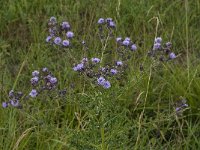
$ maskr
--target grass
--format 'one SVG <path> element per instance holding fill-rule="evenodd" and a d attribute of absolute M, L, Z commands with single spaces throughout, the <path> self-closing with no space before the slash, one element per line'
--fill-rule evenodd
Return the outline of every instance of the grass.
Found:
<path fill-rule="evenodd" d="M 0 1 L 0 87 L 0 102 L 8 101 L 8 92 L 12 89 L 28 94 L 31 90 L 30 79 L 32 71 L 47 66 L 59 80 L 59 89 L 67 88 L 67 96 L 60 98 L 52 98 L 47 95 L 40 95 L 34 100 L 25 103 L 23 109 L 8 108 L 6 109 L 0 108 L 0 149 L 4 150 L 15 149 L 79 149 L 100 149 L 104 150 L 111 149 L 200 149 L 200 143 L 200 123 L 199 119 L 200 76 L 199 71 L 200 65 L 200 37 L 199 27 L 200 21 L 200 2 L 196 0 L 139 0 L 87 0 L 83 1 L 77 0 L 61 0 L 57 1 L 47 0 L 36 0 L 32 2 L 25 0 Z M 106 90 L 95 87 L 92 82 L 77 74 L 71 69 L 74 63 L 67 53 L 62 51 L 55 47 L 48 46 L 45 42 L 47 34 L 47 20 L 53 15 L 60 21 L 65 20 L 69 21 L 78 40 L 86 40 L 89 46 L 88 56 L 102 56 L 102 46 L 98 39 L 96 21 L 101 17 L 112 17 L 117 23 L 116 35 L 131 37 L 138 47 L 138 51 L 134 55 L 129 64 L 129 69 L 121 82 L 113 80 L 111 89 Z M 159 63 L 146 56 L 156 36 L 161 36 L 163 40 L 172 42 L 174 52 L 179 55 L 175 60 L 165 63 Z M 180 98 L 186 98 L 189 106 L 184 112 L 182 116 L 177 116 L 174 105 Z M 74 48 L 72 54 L 77 59 L 81 59 L 83 55 L 82 49 Z M 106 47 L 106 51 L 116 46 L 112 40 L 111 46 Z M 114 56 L 108 58 L 104 56 L 105 61 L 113 60 Z M 141 64 L 144 69 L 141 73 L 139 68 Z"/>

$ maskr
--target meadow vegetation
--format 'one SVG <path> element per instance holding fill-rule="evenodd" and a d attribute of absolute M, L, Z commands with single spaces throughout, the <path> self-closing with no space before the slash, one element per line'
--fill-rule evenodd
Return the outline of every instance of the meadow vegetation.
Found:
<path fill-rule="evenodd" d="M 200 54 L 200 34 L 199 30 L 200 20 L 200 0 L 60 0 L 56 1 L 50 0 L 11 0 L 5 1 L 1 0 L 0 5 L 0 100 L 2 106 L 0 110 L 0 149 L 5 150 L 15 149 L 20 150 L 24 149 L 29 150 L 42 149 L 63 150 L 68 149 L 72 150 L 141 149 L 200 149 L 200 143 Z M 50 35 L 49 30 L 52 26 L 52 15 L 56 18 L 57 28 L 51 40 L 46 38 Z M 64 20 L 70 23 L 70 29 L 58 29 Z M 62 43 L 55 37 L 65 37 L 68 31 L 66 42 Z M 105 18 L 103 25 L 100 18 Z"/>

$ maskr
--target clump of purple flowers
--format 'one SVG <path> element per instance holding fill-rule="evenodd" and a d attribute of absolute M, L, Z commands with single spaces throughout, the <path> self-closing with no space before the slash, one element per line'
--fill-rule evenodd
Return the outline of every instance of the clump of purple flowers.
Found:
<path fill-rule="evenodd" d="M 115 28 L 116 26 L 116 25 L 112 18 L 106 18 L 108 19 L 100 18 L 99 19 L 97 22 L 99 26 L 105 25 L 109 28 Z"/>
<path fill-rule="evenodd" d="M 177 57 L 175 53 L 171 51 L 172 43 L 170 42 L 168 42 L 164 44 L 162 44 L 162 40 L 163 41 L 161 37 L 156 37 L 158 38 L 155 38 L 153 47 L 152 48 L 148 53 L 150 57 L 152 57 L 156 59 L 159 59 L 161 61 L 167 61 L 175 59 Z"/>
<path fill-rule="evenodd" d="M 111 86 L 110 82 L 103 77 L 99 77 L 97 80 L 99 86 L 100 84 L 103 88 L 107 89 L 111 87 Z"/>
<path fill-rule="evenodd" d="M 78 64 L 75 66 L 73 68 L 74 71 L 80 71 L 84 69 L 84 65 L 85 64 L 81 63 L 79 64 Z"/>
<path fill-rule="evenodd" d="M 102 41 L 105 37 L 106 39 L 107 33 L 109 37 L 112 37 L 113 35 L 113 31 L 116 27 L 116 23 L 114 22 L 112 18 L 105 18 L 107 19 L 103 18 L 99 18 L 99 20 L 97 22 L 99 30 L 99 36 Z"/>
<path fill-rule="evenodd" d="M 35 97 L 44 90 L 51 90 L 56 88 L 58 82 L 56 77 L 55 77 L 46 67 L 42 69 L 42 70 L 40 74 L 38 70 L 36 70 L 32 72 L 32 76 L 33 76 L 30 81 L 31 81 L 31 84 L 33 88 L 32 89 L 30 93 L 29 92 L 29 97 L 30 95 L 33 99 Z"/>
<path fill-rule="evenodd" d="M 55 17 L 51 17 L 49 20 L 48 24 L 48 28 L 49 34 L 46 39 L 46 42 L 51 44 L 63 47 L 69 47 L 71 45 L 71 41 L 70 40 L 74 37 L 74 33 L 71 31 L 71 27 L 69 23 L 70 22 L 64 21 L 60 23 L 58 23 L 56 18 Z"/>
<path fill-rule="evenodd" d="M 5 102 L 2 103 L 2 107 L 4 108 L 8 108 L 6 107 L 10 106 L 18 108 L 21 108 L 20 99 L 22 98 L 23 94 L 22 92 L 14 92 L 14 90 L 11 90 L 8 95 L 9 99 L 9 101 Z"/>
<path fill-rule="evenodd" d="M 9 106 L 15 107 L 18 108 L 22 108 L 22 101 L 20 101 L 22 97 L 22 96 L 27 100 L 30 98 L 35 98 L 39 95 L 40 95 L 45 91 L 49 91 L 48 94 L 53 93 L 57 93 L 56 96 L 62 96 L 66 94 L 66 90 L 58 90 L 57 86 L 58 82 L 58 79 L 45 67 L 46 68 L 42 68 L 41 71 L 36 70 L 32 72 L 32 77 L 30 80 L 31 86 L 32 88 L 28 94 L 29 95 L 23 96 L 22 92 L 14 92 L 14 90 L 11 90 L 9 93 L 9 101 L 5 102 L 2 103 L 2 107 L 5 108 Z"/>
<path fill-rule="evenodd" d="M 95 58 L 89 59 L 85 57 L 84 57 L 81 62 L 73 67 L 73 70 L 82 74 L 83 75 L 84 75 L 95 80 L 97 80 L 97 85 L 99 85 L 106 89 L 110 88 L 111 86 L 111 84 L 108 79 L 107 81 L 105 78 L 109 79 L 114 77 L 116 75 L 121 75 L 119 74 L 123 72 L 123 62 L 121 61 L 117 61 L 112 65 L 108 65 L 108 64 L 102 67 L 100 63 L 100 59 L 99 58 Z"/>
<path fill-rule="evenodd" d="M 123 41 L 122 37 L 118 37 L 117 36 L 116 41 L 119 46 L 123 46 L 128 49 L 132 51 L 136 51 L 137 49 L 137 47 L 135 43 L 131 41 L 132 40 L 128 37 L 126 37 Z"/>
<path fill-rule="evenodd" d="M 108 41 L 114 37 L 114 30 L 116 26 L 116 25 L 112 18 L 100 18 L 97 22 L 99 31 L 99 35 L 101 43 L 101 44 L 106 45 L 103 49 L 104 49 L 102 53 L 101 52 L 101 57 L 91 57 L 93 58 L 89 59 L 86 57 L 83 58 L 81 62 L 73 66 L 73 70 L 92 79 L 96 82 L 97 80 L 97 85 L 99 85 L 106 89 L 110 88 L 111 86 L 111 78 L 118 79 L 124 73 L 126 68 L 127 68 L 127 64 L 129 60 L 133 54 L 133 52 L 137 51 L 137 47 L 135 43 L 128 37 L 122 39 L 122 37 L 117 37 L 116 39 L 117 45 L 117 49 L 112 52 L 116 54 L 116 56 L 115 61 L 109 60 L 107 63 L 103 55 L 107 53 L 107 57 L 111 53 L 107 51 L 107 45 L 109 45 Z M 82 44 L 85 45 L 85 42 Z"/>

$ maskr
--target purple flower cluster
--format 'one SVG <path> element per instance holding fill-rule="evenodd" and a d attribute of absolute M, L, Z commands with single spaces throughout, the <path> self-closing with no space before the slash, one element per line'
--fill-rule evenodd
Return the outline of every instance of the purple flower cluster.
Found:
<path fill-rule="evenodd" d="M 65 21 L 61 23 L 59 24 L 61 25 L 58 24 L 56 19 L 55 17 L 51 17 L 48 23 L 49 34 L 46 39 L 46 42 L 49 43 L 60 46 L 65 47 L 69 47 L 71 44 L 70 40 L 74 37 L 74 34 L 71 30 L 70 32 L 71 27 L 69 23 L 70 22 Z"/>
<path fill-rule="evenodd" d="M 84 75 L 88 76 L 90 78 L 97 79 L 97 82 L 99 86 L 100 84 L 103 88 L 107 89 L 111 87 L 111 85 L 109 81 L 104 78 L 110 78 L 116 76 L 114 75 L 119 75 L 122 71 L 123 66 L 123 62 L 121 61 L 115 61 L 117 62 L 113 64 L 115 65 L 108 65 L 101 67 L 100 62 L 99 64 L 100 60 L 99 58 L 94 58 L 90 59 L 92 61 L 87 61 L 89 60 L 88 58 L 84 57 L 81 62 L 73 67 L 73 70 L 79 72 Z"/>
<path fill-rule="evenodd" d="M 9 93 L 9 100 L 8 102 L 4 102 L 2 103 L 2 107 L 5 108 L 9 106 L 14 106 L 12 107 L 20 108 L 22 107 L 22 103 L 21 98 L 25 98 L 26 100 L 30 98 L 34 98 L 38 96 L 38 95 L 44 93 L 42 92 L 46 90 L 49 91 L 48 94 L 55 92 L 58 94 L 55 96 L 62 96 L 66 94 L 66 90 L 59 90 L 57 89 L 58 79 L 45 67 L 46 68 L 42 68 L 41 71 L 36 70 L 32 72 L 32 77 L 30 80 L 32 88 L 27 96 L 23 96 L 22 92 L 17 92 L 17 93 L 12 90 Z"/>
<path fill-rule="evenodd" d="M 132 57 L 130 56 L 133 55 L 132 51 L 136 51 L 137 47 L 135 43 L 131 41 L 132 40 L 128 37 L 127 37 L 123 39 L 119 36 L 116 40 L 118 44 L 117 49 L 119 49 L 115 51 L 111 49 L 109 53 L 107 50 L 107 46 L 103 48 L 106 51 L 102 53 L 101 58 L 93 57 L 90 59 L 84 57 L 80 63 L 76 64 L 73 68 L 73 70 L 80 73 L 79 75 L 82 75 L 81 74 L 93 79 L 95 82 L 97 79 L 97 85 L 99 85 L 106 89 L 110 88 L 111 86 L 111 78 L 117 79 L 118 80 L 123 73 L 127 67 L 128 60 Z M 98 25 L 100 38 L 101 42 L 104 42 L 114 37 L 113 33 L 116 26 L 116 25 L 112 18 L 108 18 L 104 19 L 105 18 L 100 18 L 97 22 Z M 107 60 L 107 63 L 103 57 L 103 53 L 108 54 L 107 56 L 112 53 L 112 52 L 116 53 L 116 61 Z M 108 43 L 105 45 L 109 45 L 109 41 Z M 129 49 L 131 51 L 126 51 Z M 85 45 L 85 41 L 83 44 Z"/>
<path fill-rule="evenodd" d="M 103 88 L 107 89 L 111 87 L 111 86 L 110 82 L 103 77 L 99 77 L 97 80 L 98 84 L 99 85 L 103 86 Z"/>
<path fill-rule="evenodd" d="M 19 102 L 23 95 L 23 93 L 21 92 L 14 92 L 14 90 L 11 90 L 8 95 L 9 95 L 9 101 L 7 102 L 2 102 L 2 106 L 3 108 L 7 108 L 8 106 L 17 107 L 15 108 L 20 108 L 21 104 L 20 106 L 20 102 Z"/>
<path fill-rule="evenodd" d="M 118 37 L 117 36 L 116 41 L 120 46 L 123 46 L 131 50 L 132 51 L 136 51 L 137 49 L 137 47 L 135 43 L 133 43 L 129 37 L 126 37 L 123 41 L 122 37 Z"/>
<path fill-rule="evenodd" d="M 33 87 L 30 93 L 29 94 L 32 98 L 36 97 L 39 93 L 40 92 L 44 90 L 51 90 L 55 88 L 57 84 L 57 78 L 48 70 L 49 69 L 45 67 L 46 68 L 43 68 L 40 74 L 38 70 L 36 70 L 32 72 L 32 76 L 33 76 L 30 81 L 31 81 L 31 84 Z"/>
<path fill-rule="evenodd" d="M 112 18 L 108 18 L 104 19 L 105 18 L 100 18 L 97 23 L 98 23 L 98 25 L 102 26 L 103 25 L 107 25 L 108 28 L 115 28 L 116 26 L 116 25 Z"/>
<path fill-rule="evenodd" d="M 156 37 L 158 38 L 155 38 L 153 49 L 153 50 L 157 50 L 161 49 L 161 45 L 162 39 L 161 37 Z"/>
<path fill-rule="evenodd" d="M 99 36 L 101 40 L 105 40 L 105 38 L 109 37 L 113 37 L 113 30 L 116 29 L 116 24 L 113 20 L 112 18 L 105 18 L 107 19 L 103 18 L 99 18 L 99 20 L 97 22 L 99 30 Z"/>
<path fill-rule="evenodd" d="M 170 43 L 172 42 L 168 42 L 164 44 L 162 44 L 162 38 L 160 37 L 156 37 L 158 38 L 155 38 L 153 47 L 152 48 L 148 53 L 149 55 L 150 56 L 156 59 L 157 58 L 159 58 L 160 61 L 167 61 L 175 59 L 177 57 L 175 53 L 171 51 L 172 44 Z"/>
<path fill-rule="evenodd" d="M 74 71 L 80 71 L 84 69 L 84 63 L 79 63 L 81 64 L 78 64 L 75 66 L 73 68 Z"/>
<path fill-rule="evenodd" d="M 105 88 L 110 88 L 111 86 L 110 82 L 110 78 L 119 78 L 119 76 L 123 74 L 123 73 L 127 67 L 128 61 L 131 57 L 133 55 L 132 51 L 137 51 L 137 47 L 135 43 L 128 37 L 122 39 L 122 37 L 118 37 L 116 38 L 114 32 L 116 28 L 116 24 L 114 20 L 111 18 L 99 18 L 97 22 L 98 27 L 99 31 L 98 35 L 99 35 L 101 43 L 107 46 L 103 48 L 105 52 L 101 52 L 101 58 L 93 57 L 89 60 L 86 56 L 79 62 L 81 63 L 77 63 L 73 66 L 73 70 L 87 76 L 88 77 L 94 79 L 94 81 L 100 78 L 100 77 L 104 77 L 105 81 L 104 84 L 99 84 L 97 85 L 101 85 Z M 57 21 L 55 17 L 54 17 L 49 20 L 49 35 L 46 40 L 46 41 L 55 45 L 62 45 L 62 47 L 67 47 L 71 45 L 71 40 L 74 36 L 74 34 L 71 30 L 71 27 L 69 23 L 65 21 L 61 23 L 59 28 Z M 117 45 L 117 50 L 110 50 L 110 52 L 108 52 L 107 47 L 109 44 L 109 40 L 113 38 L 116 39 Z M 116 61 L 112 61 L 106 62 L 104 59 L 104 53 L 110 54 L 114 52 L 116 57 Z M 41 79 L 41 77 L 33 77 L 31 80 L 32 85 L 34 86 L 38 85 L 38 83 Z M 86 46 L 86 42 L 82 39 L 83 50 L 85 50 L 84 56 L 88 55 L 86 50 L 90 49 Z M 63 40 L 62 36 L 59 35 L 63 35 L 67 38 Z M 35 91 L 33 91 L 33 96 L 35 93 Z M 33 89 L 37 91 L 38 90 L 33 88 Z M 107 41 L 108 43 L 103 43 Z"/>

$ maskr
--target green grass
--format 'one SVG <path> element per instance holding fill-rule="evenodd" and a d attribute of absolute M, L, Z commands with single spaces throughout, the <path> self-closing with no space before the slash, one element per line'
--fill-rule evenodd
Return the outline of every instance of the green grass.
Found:
<path fill-rule="evenodd" d="M 200 112 L 200 69 L 200 34 L 199 30 L 200 18 L 200 0 L 194 0 L 73 0 L 36 0 L 32 2 L 27 0 L 1 0 L 0 6 L 0 103 L 8 100 L 8 92 L 13 88 L 17 91 L 23 91 L 26 95 L 31 91 L 30 80 L 32 71 L 47 66 L 59 79 L 59 89 L 67 88 L 67 96 L 60 98 L 51 98 L 47 95 L 41 95 L 34 100 L 28 101 L 22 109 L 9 108 L 5 109 L 0 108 L 0 149 L 5 150 L 15 149 L 62 150 L 66 149 L 79 150 L 100 149 L 98 150 L 114 149 L 194 149 L 200 149 Z M 55 16 L 60 21 L 65 20 L 69 21 L 78 41 L 85 39 L 89 46 L 88 56 L 100 56 L 102 47 L 98 39 L 96 21 L 101 17 L 112 17 L 117 23 L 116 35 L 127 36 L 131 37 L 138 47 L 138 51 L 134 55 L 129 64 L 129 69 L 121 84 L 117 81 L 112 80 L 112 87 L 107 90 L 94 87 L 90 80 L 80 76 L 72 70 L 73 63 L 67 53 L 47 45 L 45 41 L 47 34 L 47 23 L 50 16 Z M 173 51 L 180 56 L 173 61 L 164 63 L 158 63 L 147 57 L 147 52 L 151 48 L 156 36 L 161 36 L 165 42 L 171 41 L 173 45 Z M 184 112 L 182 116 L 176 116 L 174 103 L 182 97 L 186 98 L 189 106 Z M 76 59 L 81 59 L 83 55 L 83 50 L 76 47 L 72 52 Z M 142 64 L 145 69 L 142 73 L 138 67 Z M 111 41 L 111 46 L 105 50 L 109 50 L 116 46 Z M 73 89 L 70 84 L 75 85 Z"/>

